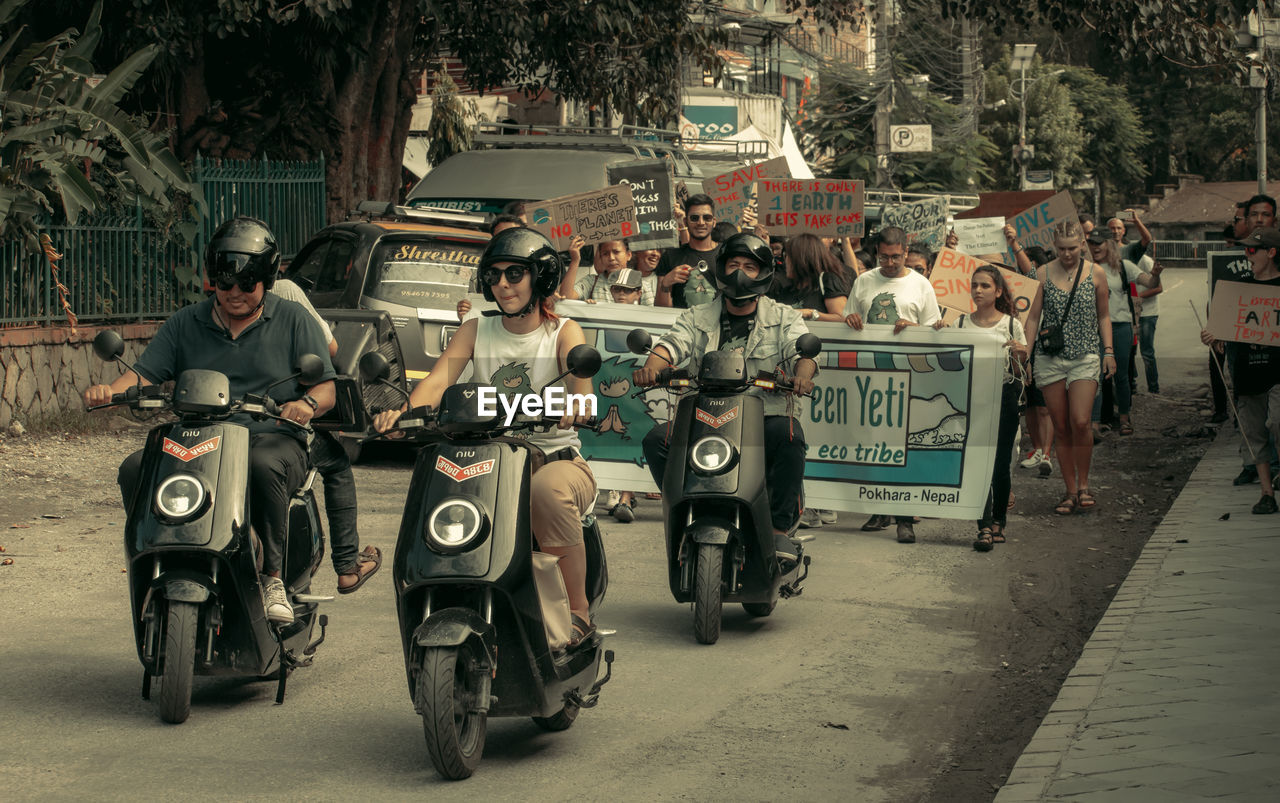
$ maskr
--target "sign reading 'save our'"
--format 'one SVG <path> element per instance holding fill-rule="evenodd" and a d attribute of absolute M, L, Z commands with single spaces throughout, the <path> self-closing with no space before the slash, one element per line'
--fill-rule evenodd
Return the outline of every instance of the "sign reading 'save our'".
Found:
<path fill-rule="evenodd" d="M 636 220 L 636 208 L 630 187 L 624 184 L 539 202 L 532 205 L 531 227 L 547 236 L 558 250 L 565 250 L 575 236 L 583 236 L 588 246 L 605 241 L 634 237 L 639 231 Z"/>
<path fill-rule="evenodd" d="M 941 249 L 945 244 L 946 220 L 950 201 L 945 196 L 904 204 L 889 204 L 884 207 L 881 218 L 881 228 L 893 226 L 902 228 L 907 235 L 909 243 L 920 243 L 926 245 L 933 251 Z"/>
<path fill-rule="evenodd" d="M 802 233 L 831 237 L 861 237 L 865 227 L 864 208 L 865 193 L 863 180 L 820 179 L 808 180 L 784 179 L 762 179 L 757 182 L 759 220 L 774 236 L 790 236 Z"/>
<path fill-rule="evenodd" d="M 607 166 L 608 183 L 612 185 L 623 184 L 630 186 L 636 209 L 637 234 L 627 240 L 631 250 L 676 247 L 679 243 L 676 224 L 673 215 L 674 193 L 670 163 L 662 160 L 646 160 Z"/>

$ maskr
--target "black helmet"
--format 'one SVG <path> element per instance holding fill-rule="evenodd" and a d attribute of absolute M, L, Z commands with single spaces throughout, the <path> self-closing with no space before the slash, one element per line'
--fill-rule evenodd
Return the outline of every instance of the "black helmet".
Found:
<path fill-rule="evenodd" d="M 716 258 L 714 274 L 716 284 L 721 293 L 732 302 L 745 303 L 765 293 L 771 286 L 774 270 L 773 265 L 774 259 L 770 244 L 754 234 L 740 233 L 729 238 L 722 243 Z M 734 257 L 746 257 L 756 262 L 760 267 L 759 275 L 752 279 L 740 270 L 730 275 L 726 271 L 727 262 Z"/>
<path fill-rule="evenodd" d="M 539 232 L 528 228 L 517 227 L 503 230 L 493 237 L 481 257 L 479 266 L 481 291 L 487 301 L 495 302 L 492 286 L 484 278 L 485 269 L 496 263 L 509 262 L 525 265 L 529 270 L 533 291 L 531 306 L 539 299 L 553 297 L 564 274 L 564 264 L 549 240 Z"/>
<path fill-rule="evenodd" d="M 213 234 L 205 251 L 205 271 L 210 283 L 215 285 L 218 276 L 235 276 L 247 272 L 263 283 L 265 290 L 270 290 L 274 283 L 280 262 L 280 256 L 276 239 L 265 223 L 258 219 L 246 216 L 238 216 L 223 223 Z"/>

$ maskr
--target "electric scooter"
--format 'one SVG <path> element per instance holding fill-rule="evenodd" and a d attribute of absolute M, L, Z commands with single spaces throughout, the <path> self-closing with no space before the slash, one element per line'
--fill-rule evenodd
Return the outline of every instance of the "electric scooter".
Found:
<path fill-rule="evenodd" d="M 137 652 L 143 667 L 142 697 L 153 700 L 162 721 L 179 724 L 189 718 L 193 675 L 273 676 L 278 681 L 276 703 L 283 703 L 287 677 L 293 668 L 310 665 L 323 637 L 328 618 L 318 613 L 318 603 L 333 598 L 309 594 L 310 584 L 324 554 L 324 534 L 313 491 L 317 473 L 313 468 L 290 500 L 282 576 L 296 613 L 292 624 L 278 625 L 266 619 L 260 580 L 263 547 L 250 526 L 249 428 L 229 419 L 236 412 L 298 425 L 278 415 L 278 406 L 266 393 L 232 400 L 227 376 L 213 370 L 182 371 L 169 395 L 156 386 L 135 386 L 92 409 L 119 406 L 150 412 L 170 411 L 178 420 L 163 422 L 149 431 L 135 493 L 126 503 L 125 550 Z M 95 355 L 133 370 L 122 358 L 124 343 L 116 332 L 102 331 L 94 340 Z M 302 357 L 297 373 L 270 386 L 296 380 L 312 385 L 324 373 L 322 358 L 309 354 Z"/>
<path fill-rule="evenodd" d="M 704 355 L 696 380 L 685 371 L 663 368 L 654 387 L 637 390 L 636 396 L 660 387 L 682 392 L 670 426 L 669 455 L 661 485 L 670 588 L 677 602 L 693 602 L 694 636 L 699 643 L 714 644 L 720 636 L 723 602 L 739 602 L 751 616 L 768 617 L 780 599 L 799 595 L 811 561 L 798 543 L 796 561 L 777 559 L 764 460 L 764 417 L 762 399 L 746 392 L 753 387 L 772 392 L 792 392 L 794 387 L 776 374 L 747 378 L 745 355 L 735 351 L 716 351 Z M 639 355 L 651 354 L 651 336 L 641 328 L 628 333 L 628 349 Z M 805 333 L 796 341 L 799 355 L 812 358 L 821 352 L 820 338 Z M 786 535 L 793 537 L 799 520 Z"/>

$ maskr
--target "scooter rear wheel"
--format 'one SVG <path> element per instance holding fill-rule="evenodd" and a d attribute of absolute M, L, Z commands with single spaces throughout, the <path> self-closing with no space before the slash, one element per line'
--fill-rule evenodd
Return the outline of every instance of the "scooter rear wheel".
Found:
<path fill-rule="evenodd" d="M 487 713 L 474 710 L 476 694 L 480 693 L 478 670 L 479 662 L 470 642 L 456 647 L 434 647 L 426 649 L 417 682 L 416 699 L 422 716 L 425 740 L 433 766 L 442 777 L 452 780 L 466 779 L 473 774 L 481 759 L 487 733 Z"/>
<path fill-rule="evenodd" d="M 151 697 L 155 702 L 158 714 L 164 722 L 175 724 L 183 723 L 189 717 L 195 658 L 195 650 L 199 613 L 198 605 L 188 602 L 169 601 L 161 657 L 162 674 L 156 675 L 152 682 L 159 682 L 159 692 L 153 691 Z"/>
<path fill-rule="evenodd" d="M 694 634 L 697 641 L 704 644 L 715 644 L 721 631 L 722 609 L 723 545 L 714 544 L 699 544 L 696 558 L 695 595 L 693 608 L 694 616 Z"/>

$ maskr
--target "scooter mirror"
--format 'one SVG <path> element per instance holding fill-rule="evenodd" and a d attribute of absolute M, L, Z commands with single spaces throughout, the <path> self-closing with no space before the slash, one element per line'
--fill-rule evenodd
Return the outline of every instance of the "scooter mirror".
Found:
<path fill-rule="evenodd" d="M 651 346 L 652 339 L 649 333 L 645 329 L 637 328 L 629 332 L 626 339 L 626 343 L 629 350 L 633 353 L 639 355 L 647 354 Z"/>
<path fill-rule="evenodd" d="M 323 375 L 325 366 L 324 361 L 318 355 L 307 353 L 300 356 L 297 366 L 297 372 L 302 385 L 312 385 L 317 383 Z"/>
<path fill-rule="evenodd" d="M 124 342 L 118 333 L 112 330 L 103 330 L 94 338 L 93 349 L 96 356 L 100 359 L 106 361 L 113 361 L 121 357 L 124 351 Z"/>
<path fill-rule="evenodd" d="M 390 375 L 390 365 L 384 355 L 376 351 L 370 351 L 362 355 L 357 366 L 361 377 L 366 382 L 373 382 L 387 379 Z"/>
<path fill-rule="evenodd" d="M 811 333 L 806 333 L 798 338 L 796 342 L 796 348 L 798 353 L 802 356 L 808 358 L 815 358 L 822 350 L 822 342 L 819 337 Z"/>
<path fill-rule="evenodd" d="M 595 348 L 585 344 L 579 344 L 572 349 L 567 356 L 567 366 L 570 372 L 576 377 L 585 379 L 593 377 L 599 370 L 602 364 L 601 356 Z"/>

